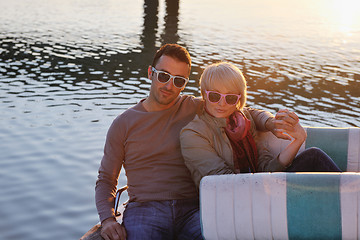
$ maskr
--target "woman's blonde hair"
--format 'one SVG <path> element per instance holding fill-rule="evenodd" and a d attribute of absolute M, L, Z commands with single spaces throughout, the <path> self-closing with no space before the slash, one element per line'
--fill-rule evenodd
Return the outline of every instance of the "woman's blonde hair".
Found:
<path fill-rule="evenodd" d="M 245 105 L 246 101 L 246 81 L 240 69 L 231 63 L 222 61 L 217 63 L 212 64 L 206 67 L 200 78 L 200 86 L 201 94 L 204 100 L 206 96 L 205 90 L 212 91 L 210 90 L 215 90 L 217 86 L 221 85 L 228 89 L 232 93 L 237 94 L 241 94 L 240 100 L 236 107 L 241 110 L 242 110 Z"/>

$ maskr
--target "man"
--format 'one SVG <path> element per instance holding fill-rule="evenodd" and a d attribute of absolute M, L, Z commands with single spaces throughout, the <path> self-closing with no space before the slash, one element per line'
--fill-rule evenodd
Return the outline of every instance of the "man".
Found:
<path fill-rule="evenodd" d="M 185 48 L 175 44 L 166 44 L 157 51 L 152 64 L 148 69 L 148 76 L 152 82 L 149 96 L 117 117 L 112 124 L 108 132 L 96 187 L 96 203 L 102 226 L 102 235 L 104 239 L 172 239 L 202 239 L 200 222 L 198 193 L 190 174 L 184 163 L 180 149 L 179 134 L 181 129 L 192 120 L 201 104 L 199 99 L 184 95 L 180 96 L 180 92 L 184 89 L 190 75 L 191 63 L 190 55 Z M 122 166 L 124 166 L 127 177 L 128 193 L 130 198 L 123 217 L 123 226 L 116 222 L 113 210 L 117 181 Z M 284 128 L 289 125 L 284 119 L 286 115 L 279 116 L 279 120 L 275 120 L 270 113 L 256 110 L 252 110 L 252 115 L 259 130 L 269 129 L 279 136 L 282 134 L 274 128 Z"/>

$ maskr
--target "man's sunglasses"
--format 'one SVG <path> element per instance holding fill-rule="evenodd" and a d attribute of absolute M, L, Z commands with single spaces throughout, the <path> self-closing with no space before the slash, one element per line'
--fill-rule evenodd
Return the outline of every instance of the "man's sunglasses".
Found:
<path fill-rule="evenodd" d="M 190 79 L 179 76 L 174 76 L 166 72 L 157 70 L 153 67 L 152 66 L 152 71 L 156 74 L 157 78 L 157 80 L 161 83 L 166 83 L 172 79 L 173 79 L 173 85 L 178 88 L 183 88 L 189 80 Z"/>
<path fill-rule="evenodd" d="M 241 93 L 240 95 L 232 94 L 222 94 L 218 92 L 212 91 L 208 91 L 206 90 L 205 92 L 208 100 L 212 103 L 216 103 L 220 102 L 221 98 L 225 98 L 226 103 L 230 105 L 236 105 L 239 100 L 241 96 Z"/>

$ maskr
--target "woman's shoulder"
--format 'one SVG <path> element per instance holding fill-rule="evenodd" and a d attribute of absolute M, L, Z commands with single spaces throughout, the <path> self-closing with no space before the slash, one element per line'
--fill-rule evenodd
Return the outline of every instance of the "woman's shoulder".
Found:
<path fill-rule="evenodd" d="M 246 117 L 248 119 L 252 121 L 253 121 L 253 119 L 249 111 L 249 108 L 248 107 L 244 107 L 242 110 L 243 113 Z"/>
<path fill-rule="evenodd" d="M 183 130 L 187 129 L 188 130 L 200 131 L 206 128 L 207 126 L 206 122 L 197 114 L 192 121 L 190 121 L 184 128 L 183 126 Z"/>
<path fill-rule="evenodd" d="M 201 135 L 205 137 L 210 136 L 208 135 L 214 134 L 214 130 L 209 122 L 207 118 L 204 118 L 203 112 L 200 111 L 194 118 L 191 122 L 189 122 L 186 126 L 182 128 L 181 134 L 196 134 Z"/>

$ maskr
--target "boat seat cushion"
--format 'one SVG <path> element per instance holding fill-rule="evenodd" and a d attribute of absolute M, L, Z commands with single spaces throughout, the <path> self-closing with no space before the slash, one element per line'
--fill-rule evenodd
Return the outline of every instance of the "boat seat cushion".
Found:
<path fill-rule="evenodd" d="M 360 173 L 259 173 L 253 174 L 236 174 L 205 176 L 200 183 L 200 206 L 203 236 L 207 239 L 341 239 L 360 239 L 360 213 L 359 209 L 360 203 L 359 193 L 360 185 Z"/>
<path fill-rule="evenodd" d="M 327 128 L 309 127 L 305 127 L 307 134 L 307 139 L 299 151 L 299 153 L 310 147 L 317 147 L 321 149 L 325 152 L 332 158 L 342 171 L 353 171 L 357 172 L 360 171 L 360 128 Z M 276 138 L 271 132 L 258 132 L 258 140 L 263 142 L 268 149 L 273 153 L 277 155 L 291 142 L 289 141 Z"/>

